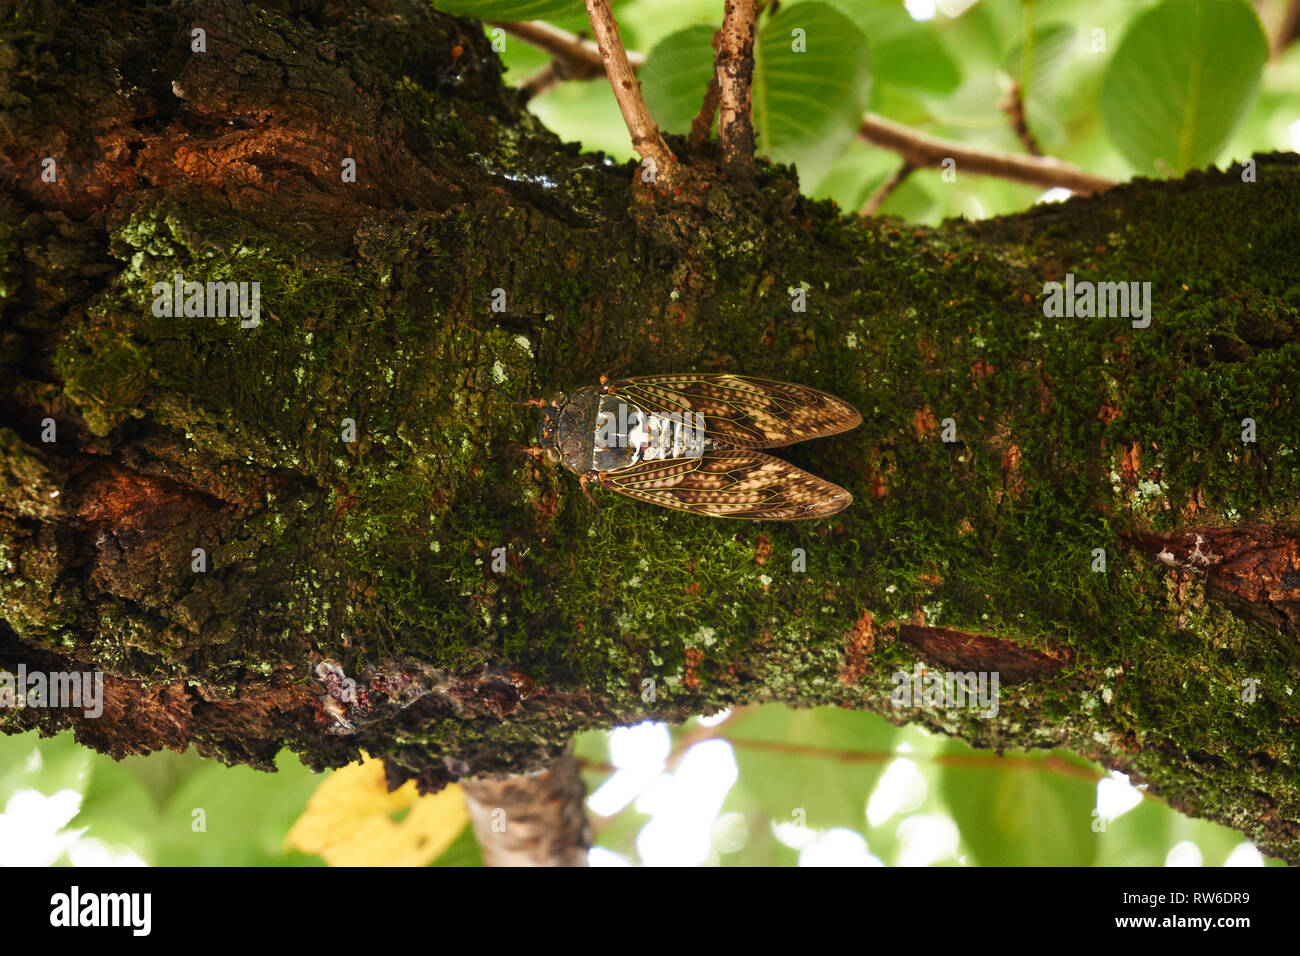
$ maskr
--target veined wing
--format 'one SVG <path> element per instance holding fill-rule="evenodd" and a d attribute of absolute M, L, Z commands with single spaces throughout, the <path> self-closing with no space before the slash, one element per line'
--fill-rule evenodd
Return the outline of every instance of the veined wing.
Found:
<path fill-rule="evenodd" d="M 704 416 L 706 436 L 746 448 L 777 447 L 846 431 L 859 425 L 863 418 L 852 405 L 828 393 L 801 385 L 730 374 L 692 374 L 688 373 L 637 377 L 611 382 L 611 392 L 654 414 L 696 413 Z"/>
<path fill-rule="evenodd" d="M 714 517 L 745 518 L 755 520 L 791 520 L 827 517 L 847 507 L 853 499 L 848 491 L 779 459 L 746 449 L 719 449 L 698 457 L 647 461 L 625 469 L 599 474 L 600 485 L 631 497 L 662 506 Z"/>

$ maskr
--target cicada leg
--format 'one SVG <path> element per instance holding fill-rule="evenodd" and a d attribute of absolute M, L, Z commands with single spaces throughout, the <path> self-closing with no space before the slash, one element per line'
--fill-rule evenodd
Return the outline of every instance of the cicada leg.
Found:
<path fill-rule="evenodd" d="M 599 377 L 598 383 L 603 393 L 608 394 L 615 394 L 613 387 L 607 387 L 609 379 L 614 373 L 626 367 L 627 362 L 620 362 L 620 363 L 604 371 Z"/>
<path fill-rule="evenodd" d="M 579 476 L 580 487 L 584 494 L 596 510 L 596 526 L 599 526 L 601 519 L 602 509 L 600 504 L 596 500 L 589 490 L 589 484 L 593 481 L 600 483 L 600 472 L 592 472 Z"/>
<path fill-rule="evenodd" d="M 507 445 L 503 449 L 504 452 L 517 455 L 526 455 L 534 458 L 545 457 L 547 453 L 547 449 L 535 445 L 531 446 Z"/>

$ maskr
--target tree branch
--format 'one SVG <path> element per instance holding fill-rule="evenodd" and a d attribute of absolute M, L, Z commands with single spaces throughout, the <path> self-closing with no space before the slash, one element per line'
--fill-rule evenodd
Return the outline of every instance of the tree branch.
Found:
<path fill-rule="evenodd" d="M 754 65 L 753 52 L 755 17 L 755 0 L 727 0 L 724 6 L 724 16 L 715 63 L 715 72 L 719 93 L 719 135 L 723 168 L 735 178 L 746 178 L 752 175 L 755 143 L 752 110 L 751 88 Z"/>
<path fill-rule="evenodd" d="M 589 80 L 605 74 L 605 68 L 598 45 L 578 35 L 541 21 L 523 21 L 519 22 L 489 21 L 490 25 L 498 27 L 508 34 L 550 54 L 563 66 L 563 79 Z M 625 51 L 633 70 L 638 70 L 645 61 L 644 55 L 633 51 Z"/>
<path fill-rule="evenodd" d="M 487 866 L 586 866 L 591 837 L 584 805 L 585 788 L 570 744 L 569 750 L 541 774 L 473 778 L 461 782 L 467 808 Z"/>
<path fill-rule="evenodd" d="M 1042 156 L 1042 152 L 1036 139 L 1029 129 L 1028 125 L 1023 96 L 1023 90 L 1019 82 L 1014 82 L 1010 90 L 1007 99 L 1000 104 L 1000 109 L 1006 114 L 1017 137 L 1025 148 L 1026 152 L 1033 156 Z"/>
<path fill-rule="evenodd" d="M 716 68 L 710 77 L 699 113 L 692 123 L 689 141 L 692 148 L 698 149 L 704 146 L 709 140 L 718 107 L 720 93 L 718 75 Z M 721 31 L 716 31 L 712 42 L 716 52 L 719 47 Z"/>
<path fill-rule="evenodd" d="M 1300 568 L 1300 478 L 1278 451 L 1300 447 L 1285 258 L 1257 252 L 1295 247 L 1300 157 L 1261 155 L 1259 182 L 1244 188 L 1236 170 L 1128 184 L 1086 201 L 944 228 L 869 229 L 799 195 L 791 174 L 775 168 L 757 188 L 711 181 L 709 208 L 628 202 L 627 183 L 526 116 L 480 29 L 413 4 L 409 21 L 357 4 L 325 18 L 261 18 L 245 4 L 210 4 L 209 35 L 251 38 L 262 55 L 217 42 L 204 57 L 144 57 L 190 28 L 190 8 L 162 6 L 140 18 L 121 0 L 1 22 L 10 90 L 0 154 L 59 158 L 57 182 L 42 182 L 35 163 L 0 168 L 6 294 L 0 301 L 0 670 L 106 671 L 102 715 L 46 706 L 1 710 L 0 732 L 75 730 L 79 740 L 116 755 L 187 746 L 265 768 L 285 745 L 319 768 L 382 752 L 392 784 L 415 778 L 426 792 L 465 776 L 542 771 L 578 731 L 650 719 L 675 721 L 752 700 L 867 708 L 989 748 L 1064 747 L 1137 777 L 1177 807 L 1237 826 L 1265 851 L 1300 863 L 1300 700 L 1284 691 L 1294 683 Z M 709 524 L 624 499 L 596 536 L 576 483 L 559 468 L 494 454 L 537 420 L 510 400 L 592 381 L 613 355 L 640 370 L 720 366 L 827 387 L 873 413 L 859 430 L 802 448 L 799 463 L 848 485 L 860 502 L 823 529 Z M 900 715 L 890 704 L 898 667 L 932 658 L 949 671 L 1006 672 L 999 659 L 1067 639 L 1075 662 L 1003 696 L 997 716 L 975 720 L 923 705 Z M 1155 281 L 1117 309 L 1052 321 L 1049 285 L 1070 278 Z M 252 284 L 254 328 L 226 316 L 186 317 L 168 291 L 180 282 Z M 589 570 L 603 555 L 635 566 L 653 588 L 611 588 Z M 328 657 L 366 694 L 346 704 L 312 676 Z M 46 70 L 49 51 L 87 45 L 101 52 L 72 73 Z M 799 280 L 816 290 L 816 314 L 794 318 L 780 288 Z M 95 136 L 53 141 L 88 105 L 97 106 Z M 957 468 L 937 422 L 953 416 L 967 467 Z M 816 541 L 807 573 L 783 573 L 783 555 Z M 1162 540 L 1128 542 L 1159 513 Z M 1261 425 L 1260 441 L 1243 443 L 1242 415 Z M 943 626 L 914 635 L 941 605 Z M 1106 366 L 1104 383 L 1077 372 Z"/>
<path fill-rule="evenodd" d="M 604 66 L 631 137 L 633 147 L 640 156 L 653 164 L 654 178 L 669 186 L 676 170 L 676 159 L 662 137 L 641 95 L 635 72 L 620 37 L 617 25 L 607 0 L 585 0 L 589 17 Z"/>
<path fill-rule="evenodd" d="M 1054 158 L 1015 155 L 974 149 L 954 142 L 933 138 L 874 114 L 867 114 L 859 130 L 859 139 L 894 151 L 915 167 L 939 167 L 945 159 L 953 159 L 963 171 L 984 175 L 988 175 L 1045 188 L 1062 187 L 1084 194 L 1103 191 L 1115 185 L 1114 181 L 1090 173 Z"/>
<path fill-rule="evenodd" d="M 911 163 L 905 160 L 898 170 L 877 188 L 862 207 L 859 214 L 864 217 L 874 216 L 892 194 L 916 168 Z"/>

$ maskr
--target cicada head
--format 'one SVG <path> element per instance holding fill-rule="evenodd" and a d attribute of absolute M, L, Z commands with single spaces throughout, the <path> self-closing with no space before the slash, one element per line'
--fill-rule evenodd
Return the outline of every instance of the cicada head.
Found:
<path fill-rule="evenodd" d="M 539 446 L 546 451 L 547 455 L 553 459 L 558 457 L 556 450 L 557 445 L 556 436 L 559 423 L 561 410 L 565 403 L 566 399 L 564 394 L 559 394 L 550 405 L 543 406 L 541 417 L 538 424 L 537 439 Z"/>

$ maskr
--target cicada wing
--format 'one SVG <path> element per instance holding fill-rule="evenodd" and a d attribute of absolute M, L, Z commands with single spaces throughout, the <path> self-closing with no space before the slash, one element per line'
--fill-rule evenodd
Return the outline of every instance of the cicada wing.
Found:
<path fill-rule="evenodd" d="M 778 447 L 850 430 L 863 422 L 860 414 L 851 404 L 830 394 L 802 385 L 729 374 L 696 374 L 688 373 L 636 377 L 612 382 L 609 390 L 652 414 L 702 414 L 706 436 L 745 448 Z"/>
<path fill-rule="evenodd" d="M 717 449 L 698 457 L 648 461 L 617 471 L 599 473 L 601 485 L 628 496 L 662 506 L 708 516 L 769 520 L 792 520 L 822 518 L 836 513 L 851 504 L 852 496 L 845 489 L 776 458 L 746 449 Z"/>

